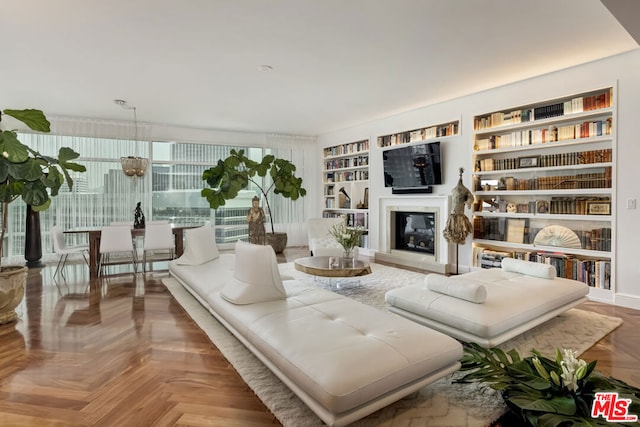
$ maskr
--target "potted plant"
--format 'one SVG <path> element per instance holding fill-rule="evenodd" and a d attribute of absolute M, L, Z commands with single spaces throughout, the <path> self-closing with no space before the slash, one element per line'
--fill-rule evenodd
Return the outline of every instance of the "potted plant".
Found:
<path fill-rule="evenodd" d="M 0 200 L 2 212 L 2 223 L 0 229 L 0 324 L 11 322 L 17 318 L 15 309 L 23 299 L 27 273 L 27 268 L 23 266 L 1 266 L 4 239 L 7 228 L 9 204 L 20 197 L 36 212 L 45 210 L 51 205 L 51 197 L 56 196 L 66 179 L 68 186 L 72 189 L 73 181 L 68 171 L 84 172 L 87 168 L 72 161 L 80 155 L 68 147 L 60 148 L 57 158 L 41 154 L 19 141 L 15 130 L 0 130 Z M 0 122 L 3 114 L 12 117 L 28 126 L 32 130 L 42 132 L 50 132 L 50 124 L 43 112 L 35 109 L 16 110 L 6 109 L 0 113 Z"/>
<path fill-rule="evenodd" d="M 201 192 L 202 197 L 206 198 L 211 208 L 216 209 L 237 196 L 240 190 L 246 189 L 251 181 L 259 189 L 265 201 L 271 227 L 271 232 L 266 234 L 266 242 L 272 246 L 276 253 L 281 253 L 286 246 L 287 237 L 285 233 L 276 233 L 274 229 L 272 212 L 268 196 L 270 192 L 295 200 L 306 195 L 306 191 L 302 186 L 302 178 L 295 176 L 296 166 L 288 160 L 277 158 L 270 154 L 264 156 L 260 163 L 248 158 L 243 150 L 232 149 L 229 156 L 223 160 L 219 160 L 216 165 L 204 171 L 202 177 L 211 188 L 204 188 Z M 265 177 L 268 173 L 272 179 L 268 187 L 264 187 L 261 179 L 254 179 L 257 177 Z"/>
<path fill-rule="evenodd" d="M 504 351 L 498 348 L 485 348 L 473 343 L 466 343 L 460 369 L 463 375 L 455 381 L 461 383 L 478 382 L 500 392 L 508 409 L 518 425 L 536 427 L 552 426 L 556 427 L 577 426 L 608 426 L 610 416 L 616 415 L 616 420 L 623 425 L 637 425 L 637 419 L 640 412 L 640 390 L 620 380 L 606 376 L 595 370 L 597 361 L 587 362 L 577 357 L 577 352 L 569 349 L 556 349 L 555 359 L 544 357 L 534 348 L 530 357 L 521 357 L 515 349 Z"/>

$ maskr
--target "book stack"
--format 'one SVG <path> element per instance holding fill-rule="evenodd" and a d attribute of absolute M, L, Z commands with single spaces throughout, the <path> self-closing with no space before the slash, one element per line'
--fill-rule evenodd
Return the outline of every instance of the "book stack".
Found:
<path fill-rule="evenodd" d="M 563 197 L 555 196 L 551 198 L 549 205 L 549 214 L 556 214 L 588 215 L 588 204 L 591 202 L 610 203 L 611 199 L 607 196 L 603 197 Z"/>
<path fill-rule="evenodd" d="M 564 103 L 555 103 L 557 104 L 552 104 L 534 108 L 533 113 L 534 120 L 539 120 L 554 117 L 560 116 L 564 115 Z"/>
<path fill-rule="evenodd" d="M 479 260 L 479 266 L 486 269 L 491 268 L 500 268 L 501 266 L 502 259 L 506 257 L 511 257 L 511 254 L 507 252 L 496 251 L 490 250 L 484 250 L 481 254 Z"/>
<path fill-rule="evenodd" d="M 506 233 L 506 219 L 498 217 L 474 217 L 474 238 L 487 240 L 504 241 Z"/>
<path fill-rule="evenodd" d="M 536 183 L 530 186 L 534 186 L 537 188 L 524 188 L 527 189 L 542 189 L 546 190 L 569 189 L 611 188 L 611 167 L 606 167 L 604 172 L 596 173 L 590 173 L 562 176 L 552 176 L 535 178 Z"/>

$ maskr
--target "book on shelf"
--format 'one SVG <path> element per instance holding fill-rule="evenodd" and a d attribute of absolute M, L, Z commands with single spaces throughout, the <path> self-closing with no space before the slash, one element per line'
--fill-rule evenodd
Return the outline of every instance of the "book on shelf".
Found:
<path fill-rule="evenodd" d="M 340 216 L 345 219 L 345 224 L 349 227 L 357 227 L 365 229 L 369 228 L 368 227 L 368 212 L 350 212 L 346 213 L 337 214 L 330 217 L 335 217 Z"/>
<path fill-rule="evenodd" d="M 565 101 L 548 104 L 530 108 L 525 108 L 508 111 L 495 112 L 490 114 L 474 118 L 474 130 L 480 130 L 500 126 L 545 119 L 559 116 L 609 108 L 612 106 L 613 94 L 613 88 L 609 88 L 596 94 L 572 98 Z"/>
<path fill-rule="evenodd" d="M 420 130 L 415 130 L 410 132 L 409 135 L 409 141 L 411 142 L 420 141 L 424 139 L 423 134 L 424 136 L 423 129 L 418 129 Z"/>
<path fill-rule="evenodd" d="M 555 268 L 557 277 L 570 279 L 580 281 L 592 287 L 604 289 L 611 289 L 611 261 L 607 259 L 590 259 L 577 257 L 559 252 L 545 251 L 499 251 L 482 247 L 473 247 L 473 266 L 483 268 L 497 268 L 501 267 L 501 262 L 503 258 L 508 257 L 533 262 L 543 263 L 551 265 Z"/>
<path fill-rule="evenodd" d="M 454 135 L 458 133 L 458 121 L 449 123 L 422 128 L 378 137 L 377 142 L 379 147 L 386 147 L 434 138 Z"/>
<path fill-rule="evenodd" d="M 368 248 L 369 244 L 368 246 L 369 237 L 367 233 L 364 233 L 360 238 L 360 242 L 359 246 L 363 248 Z"/>
<path fill-rule="evenodd" d="M 509 218 L 497 217 L 483 217 L 477 216 L 473 218 L 473 238 L 481 240 L 489 240 L 497 242 L 505 242 L 531 244 L 534 240 L 540 229 L 535 227 L 530 227 L 528 219 Z M 610 227 L 602 227 L 585 230 L 573 230 L 578 237 L 581 243 L 581 249 L 605 252 L 611 252 L 612 231 Z M 510 227 L 516 227 L 510 231 Z"/>
<path fill-rule="evenodd" d="M 482 252 L 480 258 L 480 262 L 479 266 L 482 268 L 500 268 L 501 266 L 502 259 L 506 257 L 511 257 L 510 253 L 490 250 L 486 250 Z"/>
<path fill-rule="evenodd" d="M 365 212 L 357 212 L 353 214 L 354 216 L 354 225 L 358 227 L 367 228 L 368 228 L 368 214 Z"/>
<path fill-rule="evenodd" d="M 339 146 L 328 147 L 324 148 L 323 153 L 324 157 L 338 156 L 357 153 L 361 152 L 365 152 L 369 150 L 369 140 L 363 140 L 361 141 L 338 145 Z"/>
<path fill-rule="evenodd" d="M 612 149 L 603 149 L 601 150 L 593 150 L 577 152 L 546 154 L 540 155 L 538 159 L 538 165 L 532 167 L 558 167 L 585 164 L 608 163 L 612 161 Z M 488 157 L 486 158 L 476 159 L 475 172 L 481 172 L 505 170 L 514 170 L 519 168 L 519 157 L 498 158 Z"/>
<path fill-rule="evenodd" d="M 541 128 L 516 131 L 505 134 L 493 135 L 487 138 L 480 138 L 476 140 L 477 150 L 487 150 L 511 147 L 518 147 L 560 141 L 576 140 L 595 137 L 599 136 L 610 135 L 612 127 L 612 118 L 604 120 L 599 120 L 563 126 L 550 126 Z"/>

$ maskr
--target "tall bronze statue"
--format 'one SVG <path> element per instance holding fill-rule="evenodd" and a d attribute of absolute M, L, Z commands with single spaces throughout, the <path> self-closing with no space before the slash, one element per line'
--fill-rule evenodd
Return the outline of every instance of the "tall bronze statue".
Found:
<path fill-rule="evenodd" d="M 252 207 L 248 210 L 247 219 L 249 235 L 249 243 L 264 245 L 265 241 L 265 229 L 264 224 L 266 219 L 264 211 L 259 205 L 260 199 L 255 195 L 252 200 Z"/>

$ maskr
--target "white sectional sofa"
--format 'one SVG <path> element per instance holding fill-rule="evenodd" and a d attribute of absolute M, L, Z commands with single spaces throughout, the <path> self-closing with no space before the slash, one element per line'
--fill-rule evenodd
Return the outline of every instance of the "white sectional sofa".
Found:
<path fill-rule="evenodd" d="M 386 293 L 385 298 L 392 312 L 466 342 L 474 342 L 486 347 L 496 346 L 540 324 L 587 300 L 589 289 L 585 283 L 556 277 L 556 269 L 550 265 L 505 258 L 501 268 L 487 269 L 449 277 L 433 274 L 425 276 L 425 282 L 419 285 L 399 288 Z"/>
<path fill-rule="evenodd" d="M 273 251 L 270 247 L 238 242 L 235 255 L 221 254 L 204 262 L 190 260 L 189 244 L 203 252 L 204 246 L 194 242 L 209 231 L 187 231 L 187 248 L 183 257 L 170 263 L 170 273 L 205 307 L 328 425 L 346 425 L 375 411 L 457 370 L 463 347 L 454 339 L 405 319 L 322 289 L 293 280 L 281 280 Z"/>

